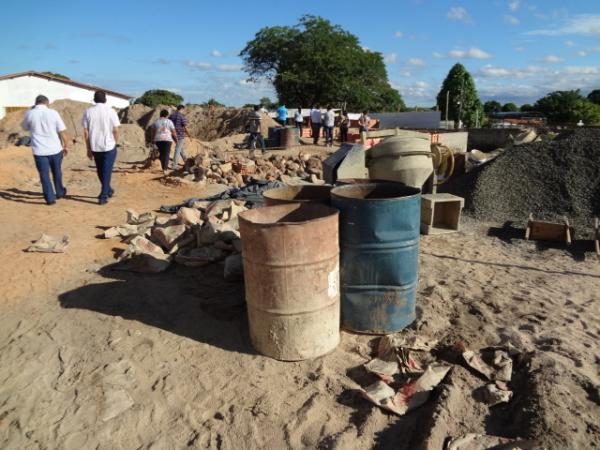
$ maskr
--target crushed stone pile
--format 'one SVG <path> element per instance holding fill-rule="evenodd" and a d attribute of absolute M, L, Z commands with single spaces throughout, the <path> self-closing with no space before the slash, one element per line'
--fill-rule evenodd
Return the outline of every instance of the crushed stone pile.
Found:
<path fill-rule="evenodd" d="M 249 181 L 258 180 L 273 181 L 277 180 L 287 184 L 303 184 L 307 183 L 324 184 L 323 177 L 323 156 L 300 152 L 295 156 L 288 156 L 280 155 L 244 157 L 244 156 L 228 154 L 218 149 L 203 148 L 197 155 L 188 159 L 182 169 L 163 179 L 164 183 L 175 185 L 183 183 L 223 184 L 237 188 L 244 187 Z M 147 165 L 153 163 L 148 161 Z"/>
<path fill-rule="evenodd" d="M 460 177 L 442 186 L 440 190 L 465 197 L 466 209 L 480 219 L 503 222 L 508 220 L 525 221 L 531 212 L 536 219 L 558 221 L 565 215 L 575 224 L 584 228 L 591 226 L 591 218 L 600 215 L 600 128 L 582 128 L 563 132 L 552 140 L 533 142 L 508 149 L 491 161 Z"/>
<path fill-rule="evenodd" d="M 238 214 L 246 209 L 243 200 L 227 199 L 212 201 L 197 201 L 190 207 L 181 207 L 176 214 L 158 217 L 153 211 L 140 214 L 133 210 L 127 210 L 127 219 L 125 223 L 106 229 L 103 238 L 119 238 L 129 246 L 118 258 L 117 262 L 110 267 L 114 269 L 148 273 L 164 272 L 173 262 L 190 267 L 198 267 L 217 262 L 224 262 L 224 277 L 229 280 L 239 279 L 242 275 L 241 245 L 238 220 Z"/>

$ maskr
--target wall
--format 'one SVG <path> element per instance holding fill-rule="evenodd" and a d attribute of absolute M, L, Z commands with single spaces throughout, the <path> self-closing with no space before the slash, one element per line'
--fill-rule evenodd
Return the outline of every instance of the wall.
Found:
<path fill-rule="evenodd" d="M 437 129 L 440 127 L 441 111 L 426 111 L 424 112 L 412 112 L 390 113 L 376 113 L 370 114 L 370 118 L 377 119 L 380 121 L 379 129 L 400 128 L 431 129 Z"/>
<path fill-rule="evenodd" d="M 36 96 L 41 94 L 49 98 L 50 102 L 61 99 L 67 99 L 84 102 L 92 103 L 93 99 L 94 90 L 78 87 L 52 80 L 31 76 L 25 76 L 16 78 L 0 80 L 0 118 L 4 117 L 6 107 L 28 107 L 33 105 Z M 123 108 L 129 106 L 129 100 L 107 94 L 107 104 L 112 107 Z"/>
<path fill-rule="evenodd" d="M 505 146 L 509 141 L 509 136 L 514 136 L 522 132 L 524 130 L 517 128 L 483 128 L 479 129 L 469 129 L 468 148 L 469 150 L 474 149 L 485 151 L 491 151 Z"/>
<path fill-rule="evenodd" d="M 468 132 L 460 131 L 454 132 L 439 132 L 438 142 L 450 148 L 454 152 L 463 153 L 467 151 L 469 134 Z"/>

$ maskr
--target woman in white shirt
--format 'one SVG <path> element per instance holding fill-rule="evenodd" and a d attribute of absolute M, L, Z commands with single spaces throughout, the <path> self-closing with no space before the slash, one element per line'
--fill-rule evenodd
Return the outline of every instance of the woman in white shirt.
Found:
<path fill-rule="evenodd" d="M 160 117 L 154 123 L 151 130 L 152 139 L 159 151 L 159 158 L 163 172 L 166 176 L 172 142 L 177 142 L 177 137 L 174 124 L 168 117 L 169 113 L 166 109 L 160 112 Z"/>
<path fill-rule="evenodd" d="M 303 117 L 301 108 L 298 108 L 294 115 L 294 119 L 296 127 L 299 131 L 299 135 L 300 139 L 302 137 L 303 129 Z"/>

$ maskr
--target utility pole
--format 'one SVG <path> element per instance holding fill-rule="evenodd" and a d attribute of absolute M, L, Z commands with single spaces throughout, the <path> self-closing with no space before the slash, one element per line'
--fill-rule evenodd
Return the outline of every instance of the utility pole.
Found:
<path fill-rule="evenodd" d="M 464 77 L 461 83 L 460 96 L 460 97 L 458 121 L 459 128 L 462 128 L 462 108 L 464 100 L 463 98 L 464 86 Z"/>
<path fill-rule="evenodd" d="M 448 118 L 449 104 L 449 100 L 450 94 L 449 90 L 447 90 L 446 95 L 446 105 L 445 116 L 446 128 L 447 126 Z"/>

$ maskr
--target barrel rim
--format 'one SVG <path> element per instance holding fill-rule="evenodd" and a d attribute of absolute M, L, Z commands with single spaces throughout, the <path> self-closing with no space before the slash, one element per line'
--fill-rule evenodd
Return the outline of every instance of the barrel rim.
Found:
<path fill-rule="evenodd" d="M 330 192 L 333 187 L 332 185 L 326 185 L 302 184 L 300 185 L 288 185 L 270 189 L 263 191 L 262 195 L 270 200 L 283 201 L 291 203 L 311 203 L 319 200 L 324 201 L 328 200 L 330 197 Z M 305 188 L 318 191 L 328 192 L 322 199 L 318 198 L 296 199 L 289 199 L 276 196 L 273 195 L 288 190 L 295 190 L 299 192 Z"/>
<path fill-rule="evenodd" d="M 269 228 L 287 226 L 299 226 L 326 221 L 339 216 L 339 210 L 335 208 L 319 203 L 301 202 L 291 202 L 288 203 L 247 210 L 239 213 L 238 217 L 241 222 L 250 226 L 260 225 L 263 228 Z M 303 221 L 277 222 L 268 223 L 255 221 L 245 217 L 249 215 L 254 214 L 258 211 L 270 208 L 288 208 L 295 205 L 299 208 L 310 209 L 321 209 L 328 214 L 319 217 L 308 219 Z"/>
<path fill-rule="evenodd" d="M 334 187 L 331 191 L 331 197 L 340 199 L 367 202 L 378 202 L 400 200 L 405 200 L 420 197 L 422 192 L 421 189 L 398 182 L 390 182 L 388 183 L 361 183 L 338 186 Z M 395 184 L 399 185 L 414 193 L 409 195 L 380 198 L 360 198 L 344 195 L 344 191 L 346 191 L 363 187 L 366 188 L 375 187 L 388 184 L 386 185 Z"/>

